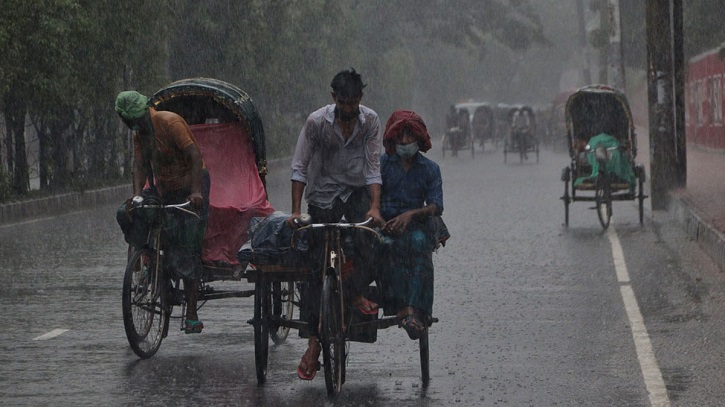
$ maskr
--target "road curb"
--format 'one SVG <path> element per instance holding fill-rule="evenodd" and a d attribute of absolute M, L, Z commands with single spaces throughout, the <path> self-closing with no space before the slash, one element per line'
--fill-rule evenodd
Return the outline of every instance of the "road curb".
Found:
<path fill-rule="evenodd" d="M 49 197 L 0 205 L 0 225 L 14 223 L 42 216 L 54 215 L 87 209 L 91 207 L 106 205 L 114 203 L 120 203 L 131 195 L 132 191 L 131 183 L 117 186 L 81 192 L 68 193 Z"/>
<path fill-rule="evenodd" d="M 676 220 L 682 224 L 688 236 L 696 242 L 716 264 L 721 271 L 725 271 L 725 235 L 707 223 L 697 212 L 692 204 L 685 198 L 675 198 L 670 200 L 670 211 L 674 216 Z"/>
<path fill-rule="evenodd" d="M 87 209 L 91 207 L 115 203 L 119 204 L 133 194 L 132 184 L 124 184 L 117 186 L 81 192 L 68 193 L 32 200 L 0 204 L 0 225 L 10 224 L 38 217 L 54 215 Z M 270 160 L 267 163 L 268 168 L 278 170 L 285 168 L 289 169 L 291 157 L 284 157 Z"/>

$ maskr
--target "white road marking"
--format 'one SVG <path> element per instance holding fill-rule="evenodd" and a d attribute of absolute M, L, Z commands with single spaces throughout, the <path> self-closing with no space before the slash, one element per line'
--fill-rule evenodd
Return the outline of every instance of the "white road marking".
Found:
<path fill-rule="evenodd" d="M 615 229 L 610 224 L 607 235 L 610 241 L 615 268 L 625 309 L 628 316 L 639 362 L 646 388 L 648 392 L 651 406 L 666 407 L 670 406 L 670 402 L 662 375 L 657 363 L 647 330 L 633 290 L 630 284 L 630 280 L 619 239 Z"/>
<path fill-rule="evenodd" d="M 70 330 L 68 329 L 55 329 L 43 335 L 33 338 L 34 341 L 45 340 L 51 339 L 60 335 Z"/>

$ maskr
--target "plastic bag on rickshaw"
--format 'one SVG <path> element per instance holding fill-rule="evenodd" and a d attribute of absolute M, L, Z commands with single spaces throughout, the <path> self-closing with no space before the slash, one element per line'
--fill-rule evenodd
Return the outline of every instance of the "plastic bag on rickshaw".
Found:
<path fill-rule="evenodd" d="M 252 263 L 256 265 L 275 265 L 300 266 L 304 264 L 308 247 L 303 233 L 299 233 L 293 245 L 293 238 L 294 230 L 286 222 L 291 214 L 280 211 L 276 211 L 266 217 L 257 217 L 250 219 L 249 238 L 240 249 L 237 256 L 238 260 L 243 263 Z"/>
<path fill-rule="evenodd" d="M 636 176 L 626 155 L 617 148 L 621 146 L 620 141 L 608 134 L 604 133 L 600 133 L 589 140 L 587 144 L 587 150 L 586 159 L 592 170 L 590 175 L 577 178 L 574 183 L 574 187 L 586 181 L 595 178 L 599 172 L 600 165 L 595 156 L 595 151 L 597 147 L 613 148 L 606 163 L 605 170 L 609 173 L 613 174 L 633 187 L 636 181 Z"/>

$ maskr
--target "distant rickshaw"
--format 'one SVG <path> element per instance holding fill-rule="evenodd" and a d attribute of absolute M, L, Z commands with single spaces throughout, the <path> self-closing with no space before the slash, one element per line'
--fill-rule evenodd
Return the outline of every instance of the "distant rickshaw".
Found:
<path fill-rule="evenodd" d="M 568 146 L 565 139 L 560 136 L 566 132 L 565 113 L 566 104 L 569 96 L 574 93 L 576 89 L 563 91 L 556 95 L 549 106 L 545 121 L 542 121 L 545 127 L 544 131 L 543 144 L 553 151 L 558 152 L 567 151 Z"/>
<path fill-rule="evenodd" d="M 635 163 L 637 151 L 637 141 L 632 117 L 628 102 L 624 94 L 613 88 L 605 85 L 587 85 L 569 96 L 565 110 L 566 124 L 571 164 L 562 170 L 561 180 L 565 183 L 564 194 L 561 198 L 565 206 L 565 225 L 569 225 L 569 203 L 576 201 L 593 201 L 601 225 L 605 229 L 609 226 L 612 214 L 612 201 L 638 200 L 639 222 L 643 224 L 643 200 L 648 197 L 644 194 L 645 170 L 644 165 Z"/>
<path fill-rule="evenodd" d="M 477 142 L 481 150 L 484 150 L 487 142 L 495 147 L 498 147 L 499 138 L 497 137 L 495 123 L 495 114 L 493 106 L 487 103 L 481 103 L 476 105 L 473 113 L 471 126 L 472 128 L 474 142 Z"/>
<path fill-rule="evenodd" d="M 473 144 L 474 140 L 471 127 L 471 117 L 472 115 L 466 107 L 457 104 L 451 106 L 446 118 L 446 131 L 442 138 L 442 154 L 445 158 L 445 151 L 451 151 L 451 156 L 457 156 L 459 150 L 471 150 L 471 157 L 475 157 L 475 150 Z"/>
<path fill-rule="evenodd" d="M 529 105 L 513 106 L 508 112 L 508 116 L 511 124 L 509 134 L 504 143 L 504 162 L 507 162 L 507 155 L 509 152 L 518 153 L 521 162 L 528 159 L 528 153 L 535 153 L 537 164 L 539 161 L 539 143 L 536 134 L 536 118 L 533 110 Z"/>

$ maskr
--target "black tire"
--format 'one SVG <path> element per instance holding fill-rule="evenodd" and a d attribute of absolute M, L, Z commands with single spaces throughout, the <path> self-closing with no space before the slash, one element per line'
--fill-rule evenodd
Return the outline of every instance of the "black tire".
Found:
<path fill-rule="evenodd" d="M 340 392 L 343 381 L 345 364 L 344 360 L 345 354 L 345 343 L 343 329 L 343 313 L 340 289 L 338 284 L 338 280 L 334 274 L 327 274 L 324 279 L 323 284 L 321 310 L 321 314 L 320 318 L 321 322 L 320 341 L 322 347 L 325 381 L 327 389 L 328 395 L 336 395 Z"/>
<path fill-rule="evenodd" d="M 606 230 L 610 224 L 612 212 L 611 187 L 608 179 L 605 175 L 601 174 L 597 178 L 597 184 L 595 194 L 596 211 L 601 225 Z"/>
<path fill-rule="evenodd" d="M 259 385 L 265 383 L 268 365 L 269 341 L 269 313 L 271 309 L 271 297 L 268 283 L 262 278 L 255 283 L 254 318 L 254 323 L 255 364 L 257 379 Z"/>
<path fill-rule="evenodd" d="M 298 294 L 296 290 L 296 284 L 293 282 L 276 282 L 272 284 L 272 312 L 275 319 L 288 321 L 293 319 L 295 307 L 295 303 L 299 303 Z M 274 322 L 269 329 L 270 336 L 275 344 L 283 343 L 287 338 L 290 330 L 289 326 L 282 326 L 278 323 Z"/>
<path fill-rule="evenodd" d="M 638 193 L 637 200 L 638 198 L 639 221 L 640 225 L 643 225 L 644 217 L 644 201 L 645 197 L 644 192 L 644 179 L 645 177 L 644 172 L 644 168 L 642 167 L 639 172 L 638 177 Z"/>
<path fill-rule="evenodd" d="M 422 387 L 427 388 L 430 381 L 430 374 L 429 351 L 429 337 L 428 333 L 429 327 L 427 326 L 425 330 L 421 334 L 419 341 L 420 355 L 421 367 L 421 371 Z"/>
<path fill-rule="evenodd" d="M 568 190 L 569 190 L 569 181 L 565 181 L 565 188 L 564 195 L 562 198 L 564 202 L 565 214 L 565 226 L 569 227 L 569 214 L 570 198 Z"/>
<path fill-rule="evenodd" d="M 135 249 L 129 258 L 124 277 L 122 293 L 122 309 L 125 332 L 129 343 L 133 351 L 140 357 L 145 359 L 154 355 L 160 347 L 163 338 L 167 335 L 171 310 L 168 293 L 168 282 L 158 266 L 154 253 L 147 250 Z"/>

